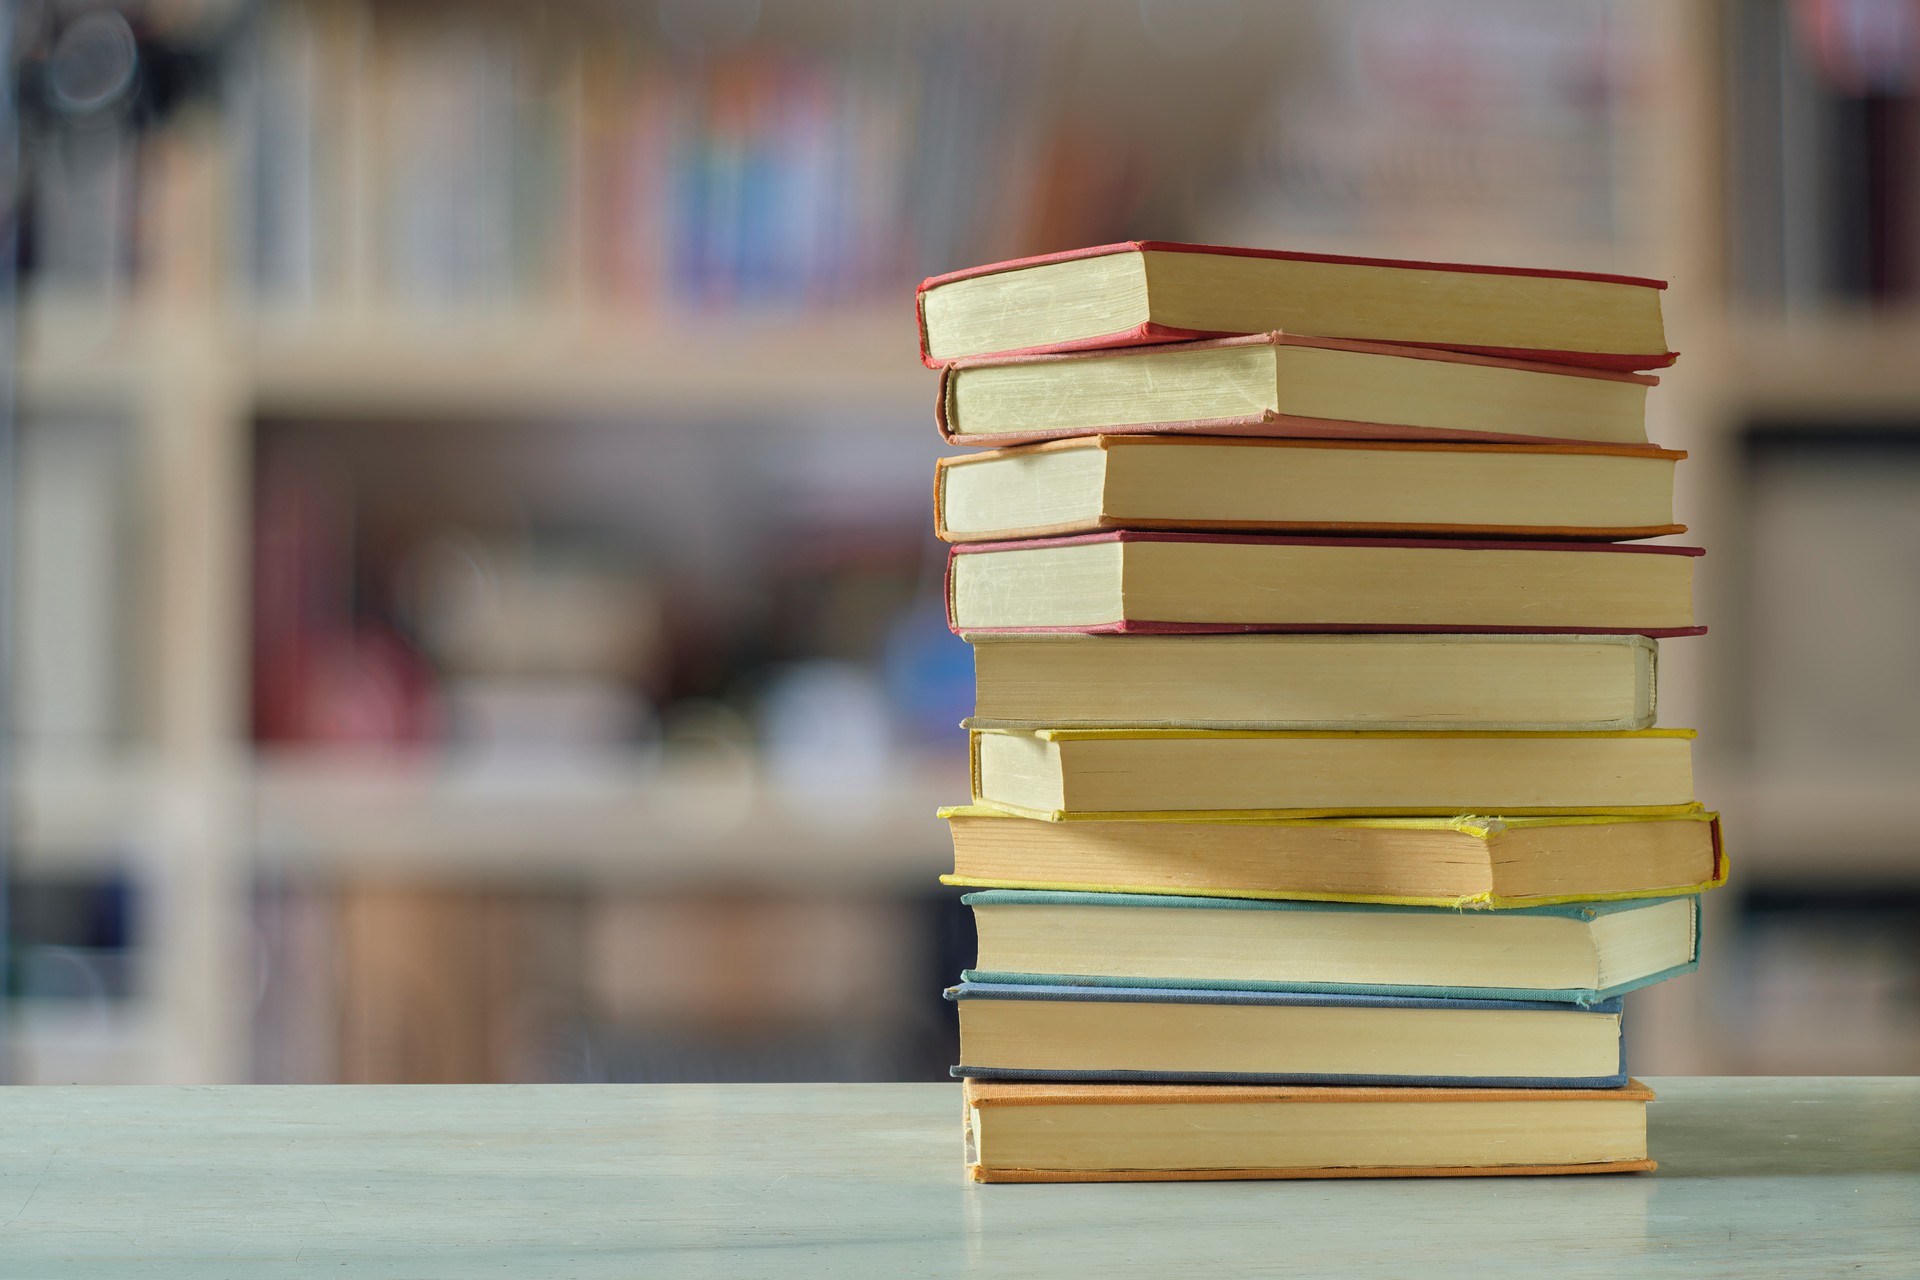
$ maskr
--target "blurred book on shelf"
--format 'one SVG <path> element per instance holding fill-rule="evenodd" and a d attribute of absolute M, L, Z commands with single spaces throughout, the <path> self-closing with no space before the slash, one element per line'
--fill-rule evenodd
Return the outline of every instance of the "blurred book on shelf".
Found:
<path fill-rule="evenodd" d="M 1755 573 L 1751 591 L 1752 663 L 1741 702 L 1749 717 L 1753 766 L 1764 779 L 1874 785 L 1891 794 L 1909 793 L 1920 768 L 1920 682 L 1914 678 L 1913 637 L 1920 632 L 1920 584 L 1913 570 L 1920 548 L 1920 431 L 1887 424 L 1848 430 L 1842 423 L 1798 427 L 1765 423 L 1745 436 L 1745 474 Z"/>
<path fill-rule="evenodd" d="M 936 545 L 921 530 L 927 497 L 896 510 L 863 502 L 864 480 L 830 471 L 798 487 L 756 457 L 757 432 L 709 433 L 666 422 L 641 435 L 619 424 L 497 424 L 485 429 L 412 425 L 399 446 L 384 423 L 268 422 L 259 429 L 253 556 L 253 734 L 259 743 L 427 747 L 519 767 L 654 756 L 688 724 L 687 710 L 722 704 L 743 747 L 757 736 L 773 774 L 801 778 L 826 742 L 873 745 L 870 772 L 897 773 L 893 745 L 911 746 L 965 714 L 967 652 L 941 622 Z M 639 477 L 626 485 L 606 485 L 605 474 Z"/>
<path fill-rule="evenodd" d="M 1739 1071 L 1756 1074 L 1894 1074 L 1920 1071 L 1920 961 L 1912 942 L 1920 933 L 1920 896 L 1910 886 L 1892 883 L 1840 888 L 1809 877 L 1751 889 L 1742 895 L 1734 939 L 1737 971 L 1726 982 L 1727 998 L 1719 1023 Z"/>
<path fill-rule="evenodd" d="M 916 899 L 772 895 L 745 889 L 648 894 L 492 889 L 365 877 L 332 886 L 287 881 L 264 887 L 257 899 L 260 1008 L 252 1045 L 258 1078 L 271 1082 L 395 1082 L 893 1079 L 932 1075 L 950 1056 L 942 1019 L 921 998 L 936 969 L 921 940 L 927 906 Z"/>
<path fill-rule="evenodd" d="M 1729 265 L 1737 292 L 1749 298 L 1798 308 L 1851 303 L 1909 301 L 1920 295 L 1920 69 L 1920 8 L 1871 0 L 1754 0 L 1725 6 L 1730 186 Z"/>
<path fill-rule="evenodd" d="M 1333 244 L 1431 243 L 1446 238 L 1487 247 L 1538 244 L 1545 228 L 1596 262 L 1628 234 L 1634 175 L 1625 148 L 1649 61 L 1645 28 L 1609 0 L 1543 5 L 1511 0 L 1435 5 L 1416 0 L 1321 0 L 1302 7 L 1309 16 L 1303 42 L 1315 55 L 1298 59 L 1273 84 L 1246 140 L 1238 189 L 1221 201 L 1222 238 L 1259 243 L 1284 227 L 1291 242 L 1312 248 Z"/>
<path fill-rule="evenodd" d="M 136 722 L 134 655 L 128 642 L 137 614 L 131 570 L 131 449 L 113 423 L 42 417 L 28 420 L 20 434 L 14 460 L 16 493 L 5 554 L 13 556 L 16 627 L 11 667 L 10 732 L 32 746 L 68 751 L 105 750 L 126 739 Z"/>
<path fill-rule="evenodd" d="M 1052 116 L 1040 97 L 1053 23 L 1027 22 L 1021 38 L 958 38 L 954 20 L 894 14 L 851 43 L 780 31 L 698 60 L 676 58 L 670 39 L 589 8 L 523 12 L 469 6 L 450 22 L 443 10 L 326 0 L 273 8 L 234 86 L 233 117 L 242 124 L 240 197 L 247 234 L 246 278 L 266 303 L 367 303 L 422 308 L 468 303 L 649 311 L 743 307 L 808 307 L 887 295 L 936 266 L 1030 239 L 1040 218 L 1063 221 L 1050 173 Z"/>

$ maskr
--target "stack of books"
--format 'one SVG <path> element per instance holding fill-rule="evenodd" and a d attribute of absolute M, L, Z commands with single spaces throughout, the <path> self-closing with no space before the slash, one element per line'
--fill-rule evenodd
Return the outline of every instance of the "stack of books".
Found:
<path fill-rule="evenodd" d="M 958 1003 L 969 1168 L 982 1182 L 1582 1172 L 1647 1170 L 1646 1091 L 1624 1069 L 1620 996 L 1697 965 L 1700 893 L 1726 877 L 1717 818 L 1694 801 L 1689 730 L 1654 728 L 1658 639 L 1699 633 L 1690 605 L 1696 548 L 1630 542 L 1672 532 L 1673 453 L 1646 441 L 1646 369 L 1669 365 L 1656 280 L 1360 259 L 1142 242 L 1006 263 L 927 280 L 918 293 L 923 357 L 942 371 L 938 423 L 947 441 L 993 449 L 941 460 L 936 494 L 952 628 L 977 646 L 971 804 L 945 811 L 979 937 L 978 962 L 948 994 Z"/>

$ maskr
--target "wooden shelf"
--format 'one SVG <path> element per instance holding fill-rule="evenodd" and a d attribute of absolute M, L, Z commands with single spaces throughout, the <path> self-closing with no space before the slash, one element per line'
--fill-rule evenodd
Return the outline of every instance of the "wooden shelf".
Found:
<path fill-rule="evenodd" d="M 66 1085 L 123 1083 L 129 1079 L 151 1079 L 156 1075 L 155 1064 L 165 1059 L 160 1029 L 155 1025 L 153 1011 L 141 1002 L 22 1000 L 11 1003 L 0 1039 L 6 1050 L 6 1079 L 9 1085 L 42 1084 Z"/>
<path fill-rule="evenodd" d="M 1911 783 L 1900 780 L 1821 782 L 1748 776 L 1737 780 L 1701 780 L 1701 791 L 1712 806 L 1723 811 L 1734 884 L 1748 878 L 1833 883 L 1920 883 L 1920 829 L 1914 821 L 1914 795 Z"/>
<path fill-rule="evenodd" d="M 1740 419 L 1755 415 L 1804 417 L 1815 425 L 1826 420 L 1869 425 L 1876 421 L 1920 422 L 1920 311 L 1908 310 L 1884 313 L 1840 312 L 1767 320 L 1734 319 L 1704 342 L 1699 361 L 1706 367 L 1698 378 Z"/>
<path fill-rule="evenodd" d="M 146 352 L 132 308 L 100 297 L 31 295 L 24 298 L 20 319 L 18 375 L 21 401 L 31 410 L 45 412 L 124 408 L 141 390 L 147 375 Z"/>
<path fill-rule="evenodd" d="M 965 798 L 964 759 L 957 748 L 950 759 L 915 763 L 888 777 L 851 779 L 823 790 L 782 784 L 746 763 L 613 761 L 538 770 L 453 762 L 409 762 L 299 755 L 266 755 L 254 768 L 255 843 L 259 869 L 295 876 L 336 873 L 652 885 L 744 882 L 927 891 L 950 860 L 945 827 L 933 817 L 936 807 Z"/>
<path fill-rule="evenodd" d="M 15 868 L 34 873 L 106 873 L 124 870 L 131 854 L 150 831 L 163 793 L 160 776 L 148 758 L 130 751 L 58 750 L 28 750 L 17 757 L 17 773 L 13 781 L 17 805 L 13 848 Z"/>
<path fill-rule="evenodd" d="M 703 417 L 831 412 L 851 407 L 930 416 L 935 378 L 920 366 L 904 308 L 866 306 L 815 311 L 721 311 L 681 316 L 527 312 L 232 313 L 219 318 L 209 339 L 219 369 L 238 380 L 242 398 L 256 413 L 422 416 L 689 413 Z M 155 318 L 81 298 L 35 299 L 23 325 L 21 381 L 27 403 L 48 409 L 124 405 L 140 394 L 158 359 Z"/>
<path fill-rule="evenodd" d="M 541 767 L 338 753 L 280 752 L 262 754 L 237 782 L 237 793 L 250 798 L 255 864 L 260 871 L 291 875 L 396 874 L 444 878 L 680 885 L 737 881 L 825 884 L 862 888 L 928 888 L 949 859 L 944 826 L 933 817 L 936 807 L 965 800 L 964 754 L 958 743 L 947 757 L 911 761 L 896 773 L 813 788 L 772 779 L 753 763 L 609 758 Z M 152 762 L 132 756 L 35 752 L 23 761 L 19 778 L 18 867 L 42 874 L 124 871 L 167 800 L 165 779 Z"/>
<path fill-rule="evenodd" d="M 280 413 L 653 413 L 692 412 L 704 417 L 749 413 L 781 415 L 865 404 L 930 412 L 934 378 L 918 364 L 911 328 L 897 308 L 835 311 L 636 317 L 562 313 L 452 318 L 430 314 L 258 316 L 240 343 L 252 400 L 261 411 Z"/>

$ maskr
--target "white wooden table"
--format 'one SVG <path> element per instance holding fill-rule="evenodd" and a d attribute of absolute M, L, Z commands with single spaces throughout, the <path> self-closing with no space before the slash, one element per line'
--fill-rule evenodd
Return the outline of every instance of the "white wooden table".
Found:
<path fill-rule="evenodd" d="M 937 1276 L 968 1272 L 1080 1275 L 1525 1276 L 1920 1276 L 1920 1079 L 1664 1079 L 1650 1120 L 1657 1175 L 1564 1178 L 981 1187 L 962 1178 L 957 1085 L 595 1086 L 0 1089 L 0 1277 L 380 1277 Z"/>

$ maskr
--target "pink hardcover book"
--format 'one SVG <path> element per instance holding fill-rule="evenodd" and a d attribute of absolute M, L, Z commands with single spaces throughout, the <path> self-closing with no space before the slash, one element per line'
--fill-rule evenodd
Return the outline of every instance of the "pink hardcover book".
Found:
<path fill-rule="evenodd" d="M 1637 544 L 1230 535 L 1122 530 L 1081 536 L 953 545 L 945 584 L 949 626 L 958 634 L 1076 633 L 1081 634 L 1351 633 L 1638 634 L 1660 639 L 1706 633 L 1692 618 L 1692 559 L 1705 553 L 1697 547 Z"/>
<path fill-rule="evenodd" d="M 1376 258 L 1141 240 L 1077 249 L 974 267 L 928 278 L 915 293 L 923 363 L 935 369 L 960 358 L 1090 350 L 1275 331 L 1426 347 L 1619 371 L 1665 368 L 1677 357 L 1666 345 L 1659 300 L 1665 281 L 1604 273 Z M 1132 254 L 1137 264 L 1078 267 L 1071 264 Z M 1129 269 L 1138 279 L 1111 286 Z"/>
<path fill-rule="evenodd" d="M 1644 444 L 1644 389 L 1659 385 L 1652 375 L 1511 359 L 1429 348 L 1272 333 L 1110 350 L 960 359 L 942 367 L 935 424 L 946 443 L 964 446 L 1006 446 L 1094 435 L 1177 434 L 1295 439 L 1436 440 L 1491 442 Z M 1290 413 L 1271 406 L 1236 417 L 1157 419 L 1150 409 L 1132 421 L 1108 420 L 1062 427 L 1022 424 L 1023 430 L 974 433 L 960 428 L 959 385 L 992 369 L 1057 367 L 1064 375 L 1102 359 L 1127 362 L 1179 360 L 1188 353 L 1251 347 L 1301 347 L 1372 358 L 1385 370 L 1396 365 L 1444 374 L 1449 366 L 1500 372 L 1478 376 L 1507 382 L 1517 390 L 1528 383 L 1586 390 L 1588 400 L 1623 386 L 1630 389 L 1632 416 L 1615 429 L 1631 428 L 1631 437 L 1599 433 L 1602 427 L 1613 427 L 1621 409 L 1607 416 L 1584 404 L 1588 416 L 1549 432 L 1550 423 L 1528 419 L 1521 430 L 1490 429 L 1489 417 L 1502 408 L 1495 382 L 1482 382 L 1475 398 L 1464 398 L 1457 383 L 1434 396 L 1444 407 L 1429 404 L 1425 384 L 1414 382 L 1394 407 L 1402 415 L 1396 422 Z M 1276 395 L 1292 390 L 1290 377 L 1278 373 Z"/>

